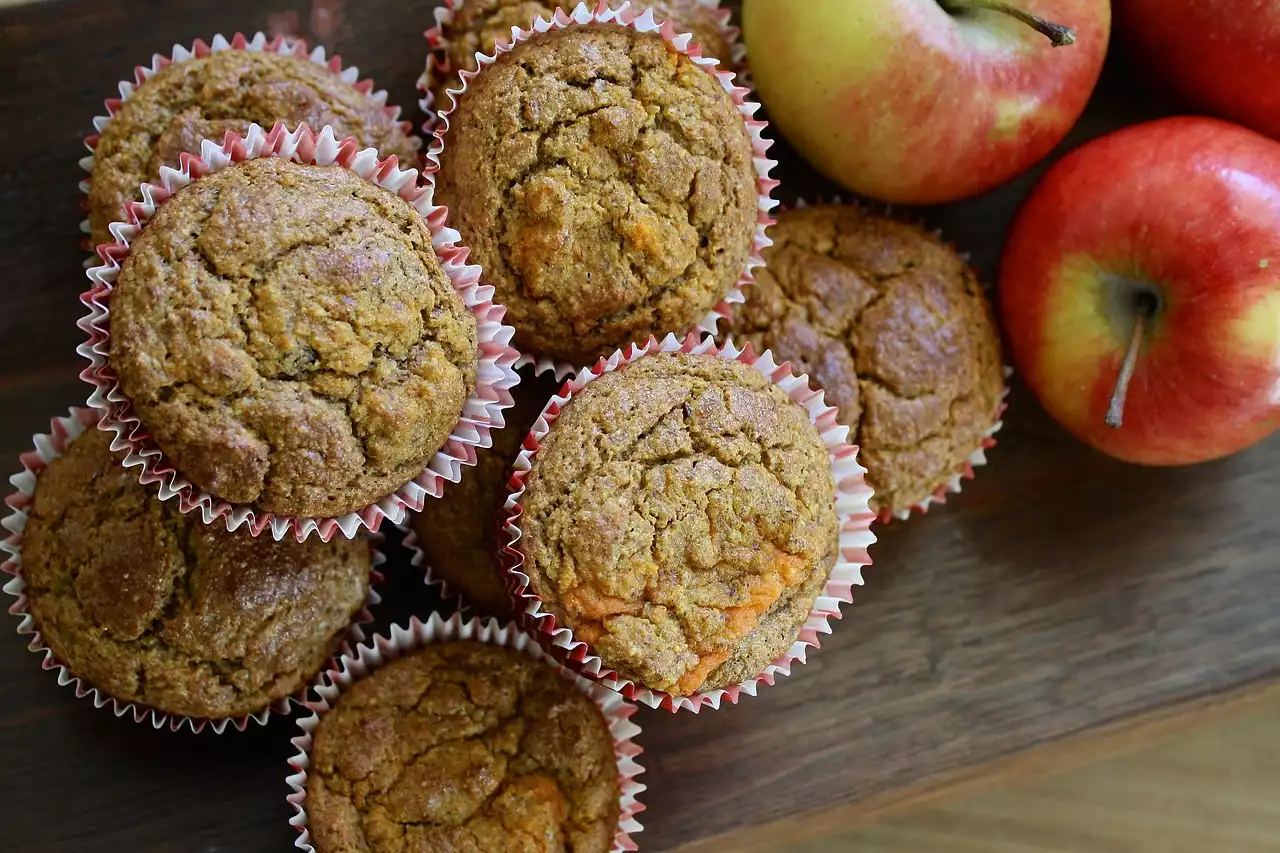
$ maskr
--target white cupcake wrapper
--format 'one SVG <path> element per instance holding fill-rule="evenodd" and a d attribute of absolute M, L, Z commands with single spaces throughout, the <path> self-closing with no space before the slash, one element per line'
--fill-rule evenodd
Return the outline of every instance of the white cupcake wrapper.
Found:
<path fill-rule="evenodd" d="M 186 726 L 195 734 L 207 727 L 221 735 L 229 725 L 243 732 L 250 722 L 265 724 L 271 713 L 290 714 L 293 704 L 305 705 L 308 686 L 256 713 L 237 717 L 203 718 L 174 714 L 109 695 L 71 672 L 45 643 L 28 608 L 27 585 L 22 569 L 22 540 L 39 473 L 64 452 L 68 445 L 96 423 L 98 414 L 89 409 L 71 408 L 69 416 L 51 419 L 50 432 L 33 436 L 34 450 L 21 455 L 22 471 L 9 478 L 15 490 L 5 499 L 10 512 L 1 522 L 7 533 L 0 547 L 8 556 L 0 568 L 0 572 L 13 576 L 1 589 L 14 599 L 7 612 L 19 617 L 17 634 L 30 637 L 28 650 L 42 655 L 42 669 L 56 671 L 58 684 L 73 688 L 76 698 L 88 698 L 96 708 L 109 707 L 116 717 L 131 715 L 136 723 L 147 721 L 157 730 L 166 727 L 175 732 Z M 371 608 L 382 600 L 374 587 L 384 579 L 378 568 L 386 562 L 380 547 L 382 537 L 374 533 L 370 540 L 372 559 L 369 594 L 365 606 L 354 618 L 338 654 L 345 655 L 366 638 L 363 627 L 372 623 Z M 336 663 L 337 657 L 321 669 L 321 674 Z"/>
<path fill-rule="evenodd" d="M 762 251 L 773 243 L 765 232 L 773 222 L 770 214 L 778 202 L 770 197 L 779 182 L 769 176 L 776 163 L 767 156 L 772 143 L 762 135 L 768 123 L 754 117 L 760 105 L 749 100 L 750 91 L 736 82 L 733 72 L 719 69 L 715 58 L 703 57 L 689 33 L 679 34 L 670 21 L 656 22 L 652 10 L 635 11 L 628 0 L 621 2 L 617 9 L 608 9 L 605 0 L 599 0 L 594 11 L 583 1 L 571 13 L 558 8 L 551 21 L 539 17 L 530 29 L 511 28 L 511 40 L 499 45 L 494 55 L 476 54 L 478 70 L 460 71 L 461 88 L 448 90 L 451 102 L 438 113 L 434 132 L 427 145 L 424 168 L 431 183 L 439 169 L 450 117 L 471 82 L 502 55 L 539 34 L 578 25 L 607 24 L 626 26 L 643 33 L 656 33 L 666 39 L 673 49 L 689 57 L 693 62 L 715 78 L 732 98 L 743 120 L 751 140 L 758 195 L 756 228 L 752 245 L 743 273 L 726 294 L 703 318 L 692 331 L 715 335 L 720 321 L 731 316 L 732 304 L 744 302 L 743 288 L 754 282 L 754 271 L 764 265 Z M 559 380 L 579 370 L 583 366 L 532 354 L 522 354 L 517 366 L 533 365 L 537 374 L 553 372 Z"/>
<path fill-rule="evenodd" d="M 741 692 L 754 697 L 760 685 L 772 685 L 779 675 L 788 676 L 794 663 L 805 662 L 808 649 L 819 647 L 818 634 L 831 633 L 830 620 L 840 617 L 840 604 L 852 602 L 852 588 L 863 584 L 861 569 L 871 564 L 868 549 L 876 541 L 870 526 L 875 517 L 868 504 L 873 492 L 864 480 L 865 469 L 857 463 L 857 448 L 847 443 L 848 428 L 838 423 L 836 409 L 823 403 L 823 392 L 812 390 L 805 375 L 796 376 L 788 363 L 778 364 L 768 350 L 758 356 L 750 345 L 740 350 L 729 340 L 720 345 L 710 338 L 691 334 L 682 339 L 672 335 L 629 346 L 581 372 L 551 399 L 529 434 L 516 461 L 506 505 L 505 543 L 502 552 L 508 587 L 523 625 L 557 660 L 633 700 L 658 709 L 699 711 L 705 705 L 718 710 L 723 699 L 735 705 Z M 646 688 L 609 670 L 585 642 L 576 639 L 570 629 L 556 624 L 555 617 L 542 609 L 542 601 L 530 587 L 530 577 L 523 572 L 524 555 L 520 552 L 522 500 L 535 454 L 560 413 L 576 393 L 598 377 L 652 354 L 676 352 L 711 356 L 752 366 L 806 409 L 827 450 L 836 491 L 836 507 L 840 526 L 838 559 L 791 648 L 757 676 L 734 686 L 682 696 Z"/>
<path fill-rule="evenodd" d="M 987 463 L 986 452 L 995 446 L 997 442 L 995 437 L 1003 425 L 1002 417 L 1008 406 L 1007 399 L 1010 391 L 1007 381 L 1014 371 L 1006 365 L 1001 368 L 1006 383 L 1002 391 L 995 422 L 982 436 L 978 447 L 965 459 L 960 468 L 941 483 L 929 494 L 904 509 L 893 510 L 889 508 L 882 508 L 877 515 L 876 522 L 882 524 L 894 520 L 905 521 L 915 513 L 926 514 L 933 505 L 946 503 L 949 496 L 961 493 L 964 481 L 975 478 L 975 469 Z M 895 218 L 928 229 L 923 222 L 894 216 L 891 206 L 859 201 L 846 203 L 839 194 L 828 199 L 820 197 L 811 201 L 801 198 L 792 205 L 796 210 L 829 204 L 851 206 L 886 217 Z M 968 254 L 946 240 L 940 229 L 932 229 L 930 233 L 947 243 L 966 264 L 970 262 Z M 789 208 L 785 205 L 779 205 L 778 213 L 783 213 Z"/>
<path fill-rule="evenodd" d="M 458 482 L 463 466 L 476 464 L 476 447 L 491 447 L 491 430 L 504 426 L 503 410 L 513 405 L 510 390 L 520 380 L 514 368 L 519 353 L 509 345 L 515 330 L 501 322 L 506 309 L 493 303 L 493 288 L 480 284 L 480 268 L 466 262 L 468 250 L 460 245 L 460 234 L 444 224 L 445 210 L 432 204 L 431 188 L 418 182 L 418 171 L 399 169 L 393 157 L 380 161 L 375 148 L 360 150 L 354 139 L 337 140 L 329 126 L 316 133 L 303 124 L 291 132 L 280 122 L 270 132 L 252 124 L 245 137 L 229 132 L 222 146 L 205 139 L 199 159 L 183 153 L 180 169 L 161 168 L 161 184 L 143 184 L 141 201 L 127 205 L 128 221 L 110 225 L 116 242 L 97 247 L 102 262 L 87 272 L 93 287 L 80 297 L 90 312 L 77 323 L 89 338 L 76 349 L 92 364 L 80 374 L 94 389 L 87 403 L 101 414 L 99 428 L 114 431 L 113 450 L 128 452 L 124 465 L 138 468 L 141 483 L 160 483 L 159 499 L 176 499 L 181 512 L 199 511 L 207 524 L 221 518 L 231 531 L 245 525 L 254 536 L 266 530 L 277 540 L 291 533 L 301 540 L 314 533 L 327 542 L 336 532 L 350 538 L 363 528 L 376 531 L 384 517 L 397 524 L 403 520 L 406 508 L 420 509 L 428 497 L 440 497 L 445 481 Z M 200 177 L 244 160 L 278 156 L 296 162 L 341 166 L 394 193 L 412 205 L 426 219 L 443 270 L 477 322 L 479 360 L 475 388 L 449 438 L 418 477 L 363 509 L 339 517 L 311 518 L 284 516 L 222 501 L 183 477 L 166 459 L 141 422 L 109 362 L 111 291 L 132 240 L 156 211 L 172 194 Z"/>
<path fill-rule="evenodd" d="M 255 33 L 251 38 L 238 31 L 229 39 L 220 34 L 216 35 L 207 43 L 199 38 L 189 47 L 175 44 L 168 55 L 154 54 L 150 66 L 135 66 L 133 81 L 120 81 L 118 85 L 119 97 L 104 101 L 106 114 L 93 118 L 94 133 L 85 138 L 84 143 L 90 153 L 79 161 L 81 168 L 90 176 L 80 181 L 79 187 L 84 196 L 83 202 L 87 209 L 96 149 L 102 132 L 123 104 L 139 86 L 168 65 L 194 58 L 201 58 L 226 50 L 273 53 L 307 59 L 323 67 L 371 98 L 394 121 L 398 123 L 415 148 L 421 147 L 421 139 L 413 134 L 413 124 L 408 121 L 400 121 L 401 107 L 387 104 L 386 90 L 375 90 L 372 79 L 361 79 L 356 66 L 343 67 L 340 56 L 327 57 L 325 48 L 321 45 L 309 50 L 306 41 L 279 36 L 269 38 L 262 32 Z M 90 222 L 87 217 L 81 224 L 81 231 L 87 235 L 91 232 Z M 94 248 L 86 235 L 84 246 L 91 253 Z M 85 266 L 93 266 L 94 260 L 90 259 Z"/>
<path fill-rule="evenodd" d="M 417 82 L 417 88 L 423 94 L 418 104 L 427 116 L 421 131 L 428 136 L 434 133 L 438 120 L 432 81 L 438 77 L 447 77 L 453 73 L 448 54 L 450 43 L 445 31 L 457 11 L 466 5 L 467 0 L 445 0 L 434 9 L 435 24 L 424 33 L 429 49 L 424 71 Z M 746 50 L 739 28 L 731 24 L 732 11 L 721 6 L 721 0 L 695 0 L 699 4 L 714 12 L 722 35 L 731 48 L 731 56 L 716 58 L 731 65 L 728 69 L 735 73 L 741 85 L 751 88 L 747 75 Z M 610 5 L 621 5 L 620 0 L 597 0 L 596 7 L 602 10 Z M 702 45 L 697 45 L 700 54 Z"/>
<path fill-rule="evenodd" d="M 397 525 L 404 535 L 402 542 L 403 547 L 410 551 L 410 566 L 422 573 L 424 586 L 433 587 L 442 599 L 454 601 L 458 613 L 470 613 L 471 605 L 462 593 L 451 586 L 442 578 L 436 577 L 431 564 L 427 559 L 425 553 L 418 543 L 418 535 L 413 526 L 407 520 Z"/>
<path fill-rule="evenodd" d="M 323 714 L 332 708 L 346 689 L 384 664 L 430 645 L 465 640 L 511 648 L 549 665 L 548 677 L 554 672 L 570 680 L 599 706 L 611 733 L 617 762 L 620 794 L 619 818 L 611 853 L 636 850 L 637 846 L 630 836 L 643 830 L 636 817 L 645 807 L 636 799 L 647 787 L 634 779 L 644 770 L 635 759 L 643 750 L 633 741 L 641 730 L 630 719 L 637 709 L 617 694 L 572 673 L 548 658 L 533 639 L 510 624 L 502 624 L 498 620 L 474 618 L 465 621 L 458 613 L 446 620 L 432 614 L 425 622 L 413 617 L 407 627 L 392 625 L 388 637 L 378 635 L 341 659 L 340 666 L 327 672 L 324 683 L 315 688 L 315 700 L 307 703 L 312 715 L 299 719 L 300 734 L 290 741 L 299 751 L 288 761 L 294 772 L 285 780 L 293 792 L 286 798 L 296 812 L 289 822 L 300 833 L 294 847 L 315 853 L 309 834 L 306 807 L 306 784 L 314 733 Z"/>

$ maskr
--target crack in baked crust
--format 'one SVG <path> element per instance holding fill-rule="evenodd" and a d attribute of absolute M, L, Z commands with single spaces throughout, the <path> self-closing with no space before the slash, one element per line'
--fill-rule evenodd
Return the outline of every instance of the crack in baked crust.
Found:
<path fill-rule="evenodd" d="M 221 499 L 295 516 L 341 515 L 366 505 L 416 477 L 446 440 L 474 386 L 477 360 L 477 323 L 445 275 L 433 251 L 428 226 L 406 201 L 340 167 L 307 166 L 269 158 L 247 161 L 206 176 L 173 195 L 138 235 L 120 271 L 111 302 L 110 360 L 145 427 L 183 475 Z"/>
<path fill-rule="evenodd" d="M 837 556 L 838 526 L 829 458 L 807 412 L 751 367 L 707 356 L 655 355 L 599 377 L 575 395 L 561 413 L 533 459 L 523 503 L 521 547 L 532 588 L 555 618 L 592 646 L 605 665 L 647 687 L 681 695 L 734 684 L 757 675 L 791 646 Z"/>
<path fill-rule="evenodd" d="M 576 853 L 604 853 L 611 847 L 618 820 L 619 790 L 611 735 L 599 708 L 586 696 L 544 664 L 504 647 L 461 641 L 425 647 L 385 665 L 346 690 L 317 726 L 307 782 L 307 809 L 310 828 L 318 848 L 330 853 L 404 853 L 426 850 L 490 853 L 501 850 L 567 850 Z"/>
<path fill-rule="evenodd" d="M 873 509 L 906 509 L 933 492 L 961 468 L 997 419 L 1003 385 L 999 340 L 986 296 L 964 261 L 939 240 L 915 226 L 876 216 L 854 207 L 830 205 L 788 211 L 778 216 L 752 298 L 737 310 L 724 332 L 737 342 L 771 350 L 779 361 L 789 361 L 826 392 L 826 402 L 837 407 L 839 420 L 851 428 L 850 442 L 860 445 L 859 461 L 869 470 L 865 478 L 874 491 Z"/>
<path fill-rule="evenodd" d="M 122 700 L 139 702 L 166 712 L 202 717 L 232 717 L 257 711 L 300 689 L 339 647 L 352 620 L 367 601 L 370 565 L 367 540 L 279 541 L 219 530 L 159 500 L 110 454 L 110 435 L 94 430 L 79 437 L 39 475 L 34 503 L 23 537 L 23 569 L 31 613 L 46 644 L 73 673 Z"/>
<path fill-rule="evenodd" d="M 657 36 L 614 26 L 548 32 L 516 47 L 474 79 L 449 123 L 437 193 L 508 312 L 520 348 L 580 364 L 647 335 L 692 329 L 729 290 L 744 270 L 755 232 L 757 194 L 751 140 L 734 102 L 717 81 Z"/>

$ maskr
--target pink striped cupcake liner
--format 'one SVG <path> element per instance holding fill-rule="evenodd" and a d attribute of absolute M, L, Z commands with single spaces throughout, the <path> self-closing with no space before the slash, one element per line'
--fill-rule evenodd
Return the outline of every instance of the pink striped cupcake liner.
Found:
<path fill-rule="evenodd" d="M 512 405 L 510 390 L 520 381 L 514 367 L 519 354 L 510 344 L 514 329 L 502 323 L 505 309 L 493 302 L 493 288 L 480 283 L 480 267 L 466 263 L 468 250 L 460 245 L 460 234 L 445 225 L 445 209 L 432 204 L 430 188 L 419 182 L 416 170 L 399 169 L 393 157 L 380 161 L 374 148 L 360 150 L 354 139 L 337 140 L 329 126 L 316 133 L 303 124 L 291 132 L 281 122 L 268 132 L 253 124 L 244 138 L 231 131 L 221 146 L 205 140 L 200 159 L 183 154 L 181 169 L 161 168 L 162 184 L 143 184 L 141 201 L 128 205 L 128 221 L 111 224 L 115 242 L 97 247 L 101 263 L 87 271 L 92 287 L 80 297 L 90 312 L 77 323 L 89 339 L 76 348 L 90 363 L 80 376 L 94 388 L 87 403 L 100 415 L 99 428 L 114 432 L 113 450 L 128 452 L 124 465 L 137 468 L 143 484 L 160 483 L 159 499 L 176 500 L 181 512 L 199 512 L 207 524 L 220 520 L 232 531 L 244 526 L 255 536 L 267 531 L 276 539 L 292 534 L 301 540 L 314 533 L 326 542 L 336 533 L 351 538 L 361 529 L 376 531 L 384 518 L 400 524 L 408 509 L 419 510 L 427 499 L 441 497 L 444 482 L 458 482 L 463 466 L 476 464 L 476 447 L 491 447 L 491 431 L 504 425 L 503 411 Z M 449 437 L 417 478 L 365 508 L 339 517 L 307 518 L 280 515 L 223 501 L 188 480 L 169 462 L 141 422 L 110 363 L 110 305 L 113 286 L 133 239 L 169 197 L 200 177 L 242 161 L 263 157 L 283 157 L 299 163 L 341 166 L 394 193 L 412 205 L 427 221 L 443 270 L 475 318 L 479 341 L 476 385 Z"/>
<path fill-rule="evenodd" d="M 682 339 L 672 335 L 632 345 L 580 372 L 551 399 L 526 439 L 514 466 L 506 507 L 507 517 L 502 555 L 508 587 L 524 626 L 552 656 L 577 672 L 648 707 L 698 712 L 706 705 L 718 710 L 724 700 L 735 705 L 742 693 L 753 697 L 762 685 L 772 685 L 779 676 L 787 676 L 796 662 L 804 663 L 809 649 L 819 648 L 819 635 L 831 632 L 830 620 L 841 618 L 840 606 L 853 601 L 853 587 L 863 585 L 861 570 L 872 563 L 867 549 L 876 541 L 870 527 L 876 515 L 868 506 L 873 492 L 864 480 L 865 470 L 857 463 L 857 448 L 847 443 L 848 428 L 838 423 L 836 409 L 823 403 L 823 392 L 811 389 L 806 375 L 795 376 L 789 363 L 778 364 L 768 350 L 758 355 L 751 346 L 739 350 L 730 340 L 718 345 L 712 338 L 690 334 Z M 839 519 L 839 554 L 825 586 L 812 605 L 808 617 L 792 647 L 757 676 L 734 686 L 680 696 L 644 687 L 606 667 L 593 650 L 547 612 L 523 568 L 525 559 L 520 549 L 522 504 L 528 476 L 541 444 L 572 397 L 597 378 L 652 354 L 676 352 L 709 356 L 742 363 L 757 370 L 808 412 L 810 420 L 823 437 L 836 490 L 836 508 Z"/>
<path fill-rule="evenodd" d="M 463 594 L 454 588 L 444 579 L 436 576 L 432 565 L 418 542 L 418 533 L 408 521 L 397 525 L 403 535 L 402 546 L 410 552 L 410 566 L 422 575 L 424 585 L 434 589 L 442 599 L 454 602 L 458 613 L 468 613 L 471 609 L 471 605 Z"/>
<path fill-rule="evenodd" d="M 593 8 L 581 1 L 570 13 L 558 8 L 551 21 L 539 17 L 530 29 L 512 28 L 511 40 L 499 45 L 493 55 L 477 54 L 478 70 L 460 71 L 461 85 L 458 90 L 448 90 L 452 101 L 438 113 L 434 131 L 426 150 L 425 171 L 430 182 L 438 171 L 451 116 L 471 81 L 504 54 L 539 34 L 581 25 L 618 25 L 632 28 L 639 32 L 660 34 L 677 51 L 687 56 L 700 68 L 715 77 L 737 106 L 752 143 L 758 195 L 756 228 L 751 249 L 742 274 L 725 295 L 701 320 L 694 331 L 715 335 L 719 323 L 730 316 L 733 304 L 744 302 L 743 290 L 755 281 L 754 271 L 765 264 L 761 253 L 772 243 L 766 232 L 773 221 L 771 214 L 778 202 L 770 196 L 779 183 L 769 175 L 777 163 L 766 156 L 772 143 L 762 135 L 768 123 L 754 117 L 760 106 L 749 99 L 750 91 L 735 81 L 732 71 L 720 70 L 714 58 L 704 57 L 689 33 L 677 33 L 671 21 L 656 22 L 652 10 L 637 11 L 628 0 L 612 10 L 601 0 Z M 583 366 L 523 352 L 517 366 L 533 365 L 537 374 L 551 372 L 561 381 Z"/>
<path fill-rule="evenodd" d="M 136 723 L 148 722 L 156 729 L 168 728 L 175 732 L 185 727 L 198 734 L 207 726 L 220 735 L 230 726 L 242 732 L 250 723 L 265 724 L 272 713 L 284 715 L 291 713 L 294 704 L 303 705 L 307 699 L 307 687 L 253 714 L 236 717 L 204 718 L 174 714 L 107 694 L 73 673 L 45 642 L 28 608 L 27 585 L 22 568 L 22 541 L 39 474 L 77 438 L 96 424 L 97 412 L 82 408 L 71 408 L 69 416 L 52 418 L 49 432 L 33 436 L 34 449 L 21 455 L 22 471 L 9 479 L 15 490 L 4 500 L 10 511 L 1 523 L 7 532 L 0 548 L 7 556 L 0 571 L 12 577 L 1 589 L 14 599 L 7 612 L 19 617 L 18 635 L 29 637 L 28 650 L 42 655 L 41 668 L 56 673 L 58 685 L 72 689 L 77 699 L 88 699 L 97 708 L 108 707 L 116 717 L 131 716 Z M 374 588 L 384 579 L 379 567 L 386 562 L 380 547 L 382 536 L 373 533 L 369 540 L 372 556 L 369 596 L 364 607 L 353 620 L 339 653 L 347 654 L 366 637 L 364 627 L 372 623 L 371 608 L 382 600 Z M 336 656 L 321 672 L 336 664 Z"/>
<path fill-rule="evenodd" d="M 90 176 L 80 181 L 79 188 L 85 197 L 83 203 L 86 210 L 97 146 L 102 132 L 126 100 L 151 77 L 169 65 L 194 58 L 203 58 L 215 53 L 228 50 L 275 53 L 309 60 L 325 68 L 379 104 L 387 115 L 397 123 L 415 146 L 420 146 L 422 140 L 413 134 L 413 123 L 400 120 L 401 107 L 387 104 L 386 90 L 375 90 L 373 79 L 360 79 L 358 67 L 344 67 L 338 54 L 328 58 L 325 48 L 320 45 L 310 50 L 304 40 L 276 36 L 271 38 L 259 31 L 250 37 L 237 31 L 230 39 L 218 33 L 208 42 L 197 38 L 190 47 L 175 44 L 168 55 L 153 54 L 150 66 L 135 66 L 133 81 L 120 81 L 118 85 L 119 97 L 107 99 L 104 103 L 106 114 L 93 118 L 94 133 L 85 138 L 84 143 L 90 153 L 79 161 L 80 166 Z M 81 232 L 90 234 L 90 224 L 87 218 L 81 222 Z M 91 252 L 94 248 L 86 235 L 83 248 Z M 125 218 L 126 212 L 121 210 L 120 218 Z"/>
<path fill-rule="evenodd" d="M 610 853 L 638 850 L 631 836 L 643 830 L 636 816 L 646 808 L 636 799 L 647 787 L 635 780 L 644 771 L 637 759 L 643 749 L 633 741 L 641 729 L 630 719 L 638 709 L 618 695 L 554 663 L 531 637 L 512 624 L 492 619 L 464 618 L 458 613 L 445 620 L 434 614 L 423 621 L 413 617 L 407 626 L 393 625 L 387 636 L 377 635 L 340 659 L 339 665 L 326 672 L 324 682 L 314 690 L 315 699 L 306 704 L 312 715 L 299 719 L 300 734 L 291 740 L 298 752 L 288 761 L 294 772 L 285 779 L 292 792 L 287 798 L 295 812 L 289 823 L 300 833 L 294 847 L 316 853 L 308 828 L 306 785 L 314 734 L 324 714 L 340 701 L 341 694 L 351 685 L 387 663 L 431 645 L 465 640 L 507 647 L 548 665 L 548 676 L 565 677 L 597 704 L 611 733 L 618 767 L 619 817 Z"/>

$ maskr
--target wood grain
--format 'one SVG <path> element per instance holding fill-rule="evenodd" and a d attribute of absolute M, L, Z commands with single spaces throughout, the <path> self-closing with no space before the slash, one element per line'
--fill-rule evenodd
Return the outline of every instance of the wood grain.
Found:
<path fill-rule="evenodd" d="M 806 821 L 875 803 L 1035 750 L 1169 713 L 1264 689 L 1280 680 L 1280 528 L 1275 524 L 1280 471 L 1280 439 L 1228 460 L 1179 471 L 1121 466 L 1071 441 L 1018 386 L 992 462 L 952 505 L 882 531 L 864 592 L 807 666 L 741 706 L 700 716 L 642 713 L 647 783 L 644 850 L 659 851 L 804 814 Z M 86 396 L 77 379 L 82 253 L 78 248 L 80 141 L 117 81 L 156 50 L 221 31 L 254 30 L 292 9 L 305 24 L 305 3 L 198 0 L 126 4 L 60 0 L 0 11 L 0 111 L 7 131 L 0 139 L 0 211 L 6 243 L 0 258 L 0 448 L 11 460 L 50 417 Z M 283 780 L 292 724 L 286 720 L 223 738 L 152 731 L 75 701 L 12 636 L 0 646 L 0 785 L 9 797 L 0 850 L 256 851 L 285 849 L 291 840 Z M 410 0 L 366 0 L 350 10 L 332 45 L 417 116 L 413 83 L 421 68 L 431 4 Z M 924 212 L 991 280 L 1006 227 L 1038 170 L 983 198 Z M 1141 91 L 1122 59 L 1112 62 L 1086 118 L 1063 147 L 1166 109 Z M 399 557 L 380 622 L 434 607 Z M 780 145 L 784 201 L 834 192 Z"/>

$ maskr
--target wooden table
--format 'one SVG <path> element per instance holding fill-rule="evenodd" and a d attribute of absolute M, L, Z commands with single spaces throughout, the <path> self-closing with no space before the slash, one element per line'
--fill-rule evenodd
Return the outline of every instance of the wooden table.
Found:
<path fill-rule="evenodd" d="M 699 716 L 642 712 L 647 814 L 642 849 L 764 850 L 956 789 L 1118 749 L 1278 690 L 1280 655 L 1280 438 L 1226 461 L 1183 470 L 1148 470 L 1112 462 L 1072 441 L 1016 386 L 1006 426 L 989 465 L 949 507 L 881 531 L 867 585 L 822 649 L 790 678 L 735 707 Z M 77 379 L 78 295 L 85 286 L 77 235 L 81 140 L 117 81 L 154 51 L 215 33 L 265 28 L 269 14 L 295 8 L 306 32 L 305 3 L 218 0 L 118 3 L 56 0 L 0 11 L 0 171 L 0 283 L 0 446 L 12 471 L 31 434 L 87 393 Z M 14 636 L 0 643 L 0 786 L 6 800 L 0 851 L 250 851 L 287 849 L 292 840 L 284 779 L 294 725 L 286 719 L 223 737 L 153 730 L 76 701 Z M 416 0 L 361 0 L 331 45 L 387 89 L 412 117 L 430 4 Z M 979 200 L 925 212 L 991 279 L 1010 218 L 1034 174 Z M 1164 113 L 1115 56 L 1094 103 L 1066 146 L 1134 120 Z M 393 567 L 380 624 L 431 608 L 406 567 Z M 783 200 L 832 191 L 781 145 Z"/>

